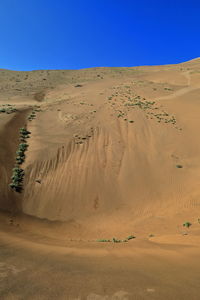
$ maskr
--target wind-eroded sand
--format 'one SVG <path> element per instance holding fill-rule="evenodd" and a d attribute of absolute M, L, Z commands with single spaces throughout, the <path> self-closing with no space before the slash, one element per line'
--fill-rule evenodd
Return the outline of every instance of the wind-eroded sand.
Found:
<path fill-rule="evenodd" d="M 12 114 L 0 113 L 0 299 L 97 299 L 200 299 L 200 210 L 200 139 L 198 138 L 200 125 L 200 58 L 182 64 L 161 66 L 126 68 L 97 68 L 74 71 L 47 71 L 17 72 L 0 70 L 0 108 L 9 103 L 18 110 Z M 26 126 L 31 132 L 25 163 L 21 166 L 25 171 L 23 192 L 19 194 L 8 188 L 19 142 L 19 128 Z M 96 240 L 116 238 L 122 240 L 133 234 L 136 238 L 120 243 L 107 242 L 101 243 Z M 35 105 L 39 106 L 35 119 L 29 122 L 26 117 L 35 109 Z M 182 226 L 186 221 L 192 224 L 188 229 Z"/>

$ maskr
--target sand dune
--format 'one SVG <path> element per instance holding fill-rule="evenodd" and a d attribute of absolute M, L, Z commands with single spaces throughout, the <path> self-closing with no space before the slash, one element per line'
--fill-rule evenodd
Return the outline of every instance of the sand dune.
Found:
<path fill-rule="evenodd" d="M 0 70 L 1 87 L 0 108 L 8 108 L 7 103 L 17 110 L 10 113 L 0 112 L 0 169 L 1 173 L 0 190 L 1 225 L 0 238 L 4 262 L 0 263 L 0 286 L 3 299 L 73 299 L 187 299 L 198 299 L 199 288 L 197 283 L 200 240 L 199 210 L 200 200 L 200 141 L 198 137 L 200 106 L 200 58 L 176 65 L 138 67 L 134 68 L 97 68 L 72 71 L 61 70 L 49 71 L 17 72 Z M 19 141 L 19 130 L 22 126 L 31 132 L 26 153 L 25 162 L 20 166 L 25 172 L 22 192 L 18 193 L 10 189 L 9 185 Z M 38 288 L 36 295 L 30 287 L 26 289 L 15 287 L 12 280 L 17 277 L 18 285 L 22 283 L 30 268 L 35 271 L 30 280 Z M 132 241 L 119 243 L 97 243 L 96 239 L 109 239 L 116 238 L 122 240 L 131 235 L 137 236 Z M 42 275 L 50 272 L 55 266 L 55 274 L 43 280 Z M 182 226 L 186 221 L 192 224 L 188 229 Z M 11 262 L 9 252 L 12 247 L 14 253 Z M 62 264 L 67 263 L 68 269 L 60 269 Z M 55 280 L 54 288 L 48 286 Z M 23 254 L 27 258 L 23 263 Z M 37 280 L 37 269 L 40 275 Z M 45 260 L 43 268 L 40 264 Z M 82 281 L 85 275 L 86 281 Z"/>

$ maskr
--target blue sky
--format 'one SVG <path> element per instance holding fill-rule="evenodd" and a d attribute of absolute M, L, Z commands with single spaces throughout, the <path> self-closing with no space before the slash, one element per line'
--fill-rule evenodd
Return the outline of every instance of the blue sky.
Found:
<path fill-rule="evenodd" d="M 0 67 L 15 70 L 51 69 L 74 69 L 103 66 L 129 66 L 179 63 L 200 56 L 200 1 L 194 0 L 187 1 L 171 0 L 166 1 L 162 0 L 77 0 L 0 0 Z"/>

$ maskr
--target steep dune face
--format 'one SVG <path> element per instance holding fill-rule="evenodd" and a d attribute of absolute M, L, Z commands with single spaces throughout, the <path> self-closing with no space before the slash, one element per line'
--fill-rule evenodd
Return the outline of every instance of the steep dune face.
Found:
<path fill-rule="evenodd" d="M 136 123 L 128 123 L 123 120 L 118 120 L 110 126 L 106 124 L 93 130 L 92 136 L 84 140 L 83 144 L 77 144 L 73 140 L 66 145 L 60 147 L 48 158 L 31 163 L 26 169 L 26 186 L 23 203 L 23 209 L 25 213 L 52 220 L 58 220 L 67 221 L 73 219 L 79 220 L 92 218 L 97 215 L 99 223 L 99 217 L 107 216 L 112 218 L 125 214 L 131 228 L 136 217 L 155 215 L 164 212 L 165 214 L 176 213 L 188 200 L 194 187 L 190 181 L 190 169 L 189 165 L 190 157 L 185 157 L 191 149 L 182 149 L 186 147 L 182 132 L 174 128 L 169 128 L 165 125 L 146 120 L 141 112 L 133 114 Z M 176 168 L 178 164 L 183 165 L 183 169 Z M 195 183 L 199 180 L 197 176 Z M 41 180 L 39 184 L 36 179 Z"/>
<path fill-rule="evenodd" d="M 105 68 L 76 71 L 49 71 L 51 80 L 46 82 L 47 86 L 54 79 L 54 89 L 47 89 L 41 100 L 40 107 L 35 119 L 27 123 L 28 128 L 31 132 L 29 147 L 23 167 L 25 171 L 24 191 L 19 197 L 23 213 L 36 217 L 53 221 L 74 222 L 85 228 L 86 232 L 99 231 L 106 233 L 126 232 L 150 220 L 152 224 L 158 225 L 157 220 L 158 216 L 162 219 L 164 224 L 169 217 L 176 216 L 187 211 L 188 215 L 194 216 L 194 212 L 199 205 L 200 158 L 200 143 L 197 138 L 197 130 L 199 126 L 200 101 L 199 96 L 200 83 L 199 72 L 199 59 L 174 66 L 165 66 L 133 68 Z M 29 103 L 36 104 L 38 100 L 33 97 Z M 34 83 L 39 81 L 34 73 Z M 14 95 L 12 101 L 17 102 Z"/>
<path fill-rule="evenodd" d="M 79 145 L 72 142 L 65 147 L 64 146 L 58 149 L 54 157 L 29 167 L 30 171 L 27 170 L 27 176 L 30 176 L 27 185 L 23 203 L 24 211 L 30 214 L 34 214 L 38 216 L 55 220 L 69 220 L 69 219 L 83 216 L 86 217 L 96 210 L 105 211 L 112 209 L 112 204 L 109 199 L 115 198 L 115 203 L 117 206 L 116 187 L 118 171 L 116 167 L 120 160 L 122 155 L 121 151 L 116 155 L 108 144 L 112 143 L 111 137 L 101 129 L 97 129 L 89 140 L 83 144 Z M 41 175 L 41 184 L 34 183 Z M 118 163 L 114 163 L 114 156 Z M 112 190 L 114 187 L 115 191 Z"/>

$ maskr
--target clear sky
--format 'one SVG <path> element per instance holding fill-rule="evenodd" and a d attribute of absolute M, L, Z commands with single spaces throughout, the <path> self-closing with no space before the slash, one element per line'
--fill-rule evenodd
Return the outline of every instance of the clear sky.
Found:
<path fill-rule="evenodd" d="M 200 0 L 87 0 L 0 0 L 0 67 L 15 70 L 51 69 L 74 69 L 103 66 L 129 66 L 179 63 L 200 56 Z"/>

